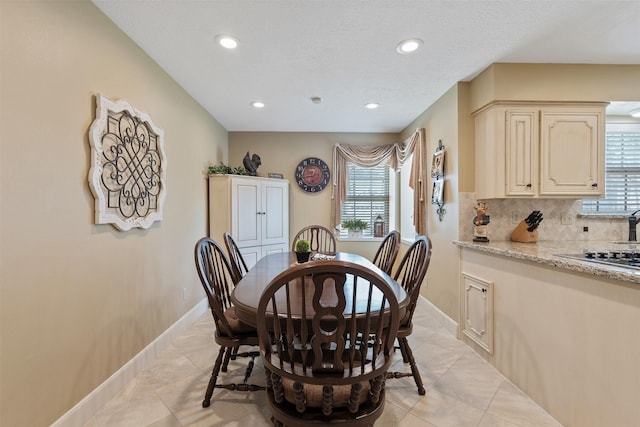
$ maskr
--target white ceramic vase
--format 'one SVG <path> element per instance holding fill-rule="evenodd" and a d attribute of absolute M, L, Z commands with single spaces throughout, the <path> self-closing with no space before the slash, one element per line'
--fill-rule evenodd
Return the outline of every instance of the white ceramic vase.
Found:
<path fill-rule="evenodd" d="M 350 238 L 361 238 L 362 236 L 362 230 L 349 229 L 348 232 L 349 239 Z"/>

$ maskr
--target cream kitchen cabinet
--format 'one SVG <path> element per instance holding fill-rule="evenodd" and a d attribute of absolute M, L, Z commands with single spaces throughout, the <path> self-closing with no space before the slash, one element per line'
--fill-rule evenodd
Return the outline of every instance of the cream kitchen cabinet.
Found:
<path fill-rule="evenodd" d="M 223 232 L 229 232 L 236 242 L 249 268 L 253 266 L 261 257 L 270 253 L 289 251 L 289 185 L 288 180 L 230 175 L 210 175 L 209 180 L 209 219 L 210 236 L 219 243 L 223 245 Z"/>
<path fill-rule="evenodd" d="M 501 198 L 548 198 L 559 197 L 568 198 L 601 197 L 604 193 L 604 117 L 606 103 L 539 104 L 494 103 L 475 113 L 476 171 L 476 197 L 480 199 Z"/>

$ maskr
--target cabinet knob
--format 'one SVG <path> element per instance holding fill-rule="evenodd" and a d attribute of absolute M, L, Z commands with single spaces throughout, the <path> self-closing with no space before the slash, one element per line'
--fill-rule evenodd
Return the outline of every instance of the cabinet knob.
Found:
<path fill-rule="evenodd" d="M 532 188 L 532 184 L 530 183 L 525 186 L 528 188 Z"/>
<path fill-rule="evenodd" d="M 598 186 L 598 184 L 597 183 L 593 183 L 591 186 L 594 188 L 597 188 Z"/>

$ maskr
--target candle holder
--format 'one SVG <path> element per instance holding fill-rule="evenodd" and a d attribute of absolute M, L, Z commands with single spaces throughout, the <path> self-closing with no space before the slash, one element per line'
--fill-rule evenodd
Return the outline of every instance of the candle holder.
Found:
<path fill-rule="evenodd" d="M 383 237 L 384 235 L 385 228 L 385 224 L 383 219 L 381 215 L 378 215 L 374 222 L 374 237 Z"/>

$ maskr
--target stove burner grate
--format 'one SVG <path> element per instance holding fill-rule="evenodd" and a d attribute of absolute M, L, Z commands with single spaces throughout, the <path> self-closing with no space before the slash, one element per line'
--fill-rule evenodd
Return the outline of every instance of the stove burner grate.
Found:
<path fill-rule="evenodd" d="M 595 263 L 636 269 L 640 269 L 640 251 L 614 250 L 603 250 L 601 251 L 586 251 L 582 254 L 554 254 L 557 256 L 567 258 Z"/>

